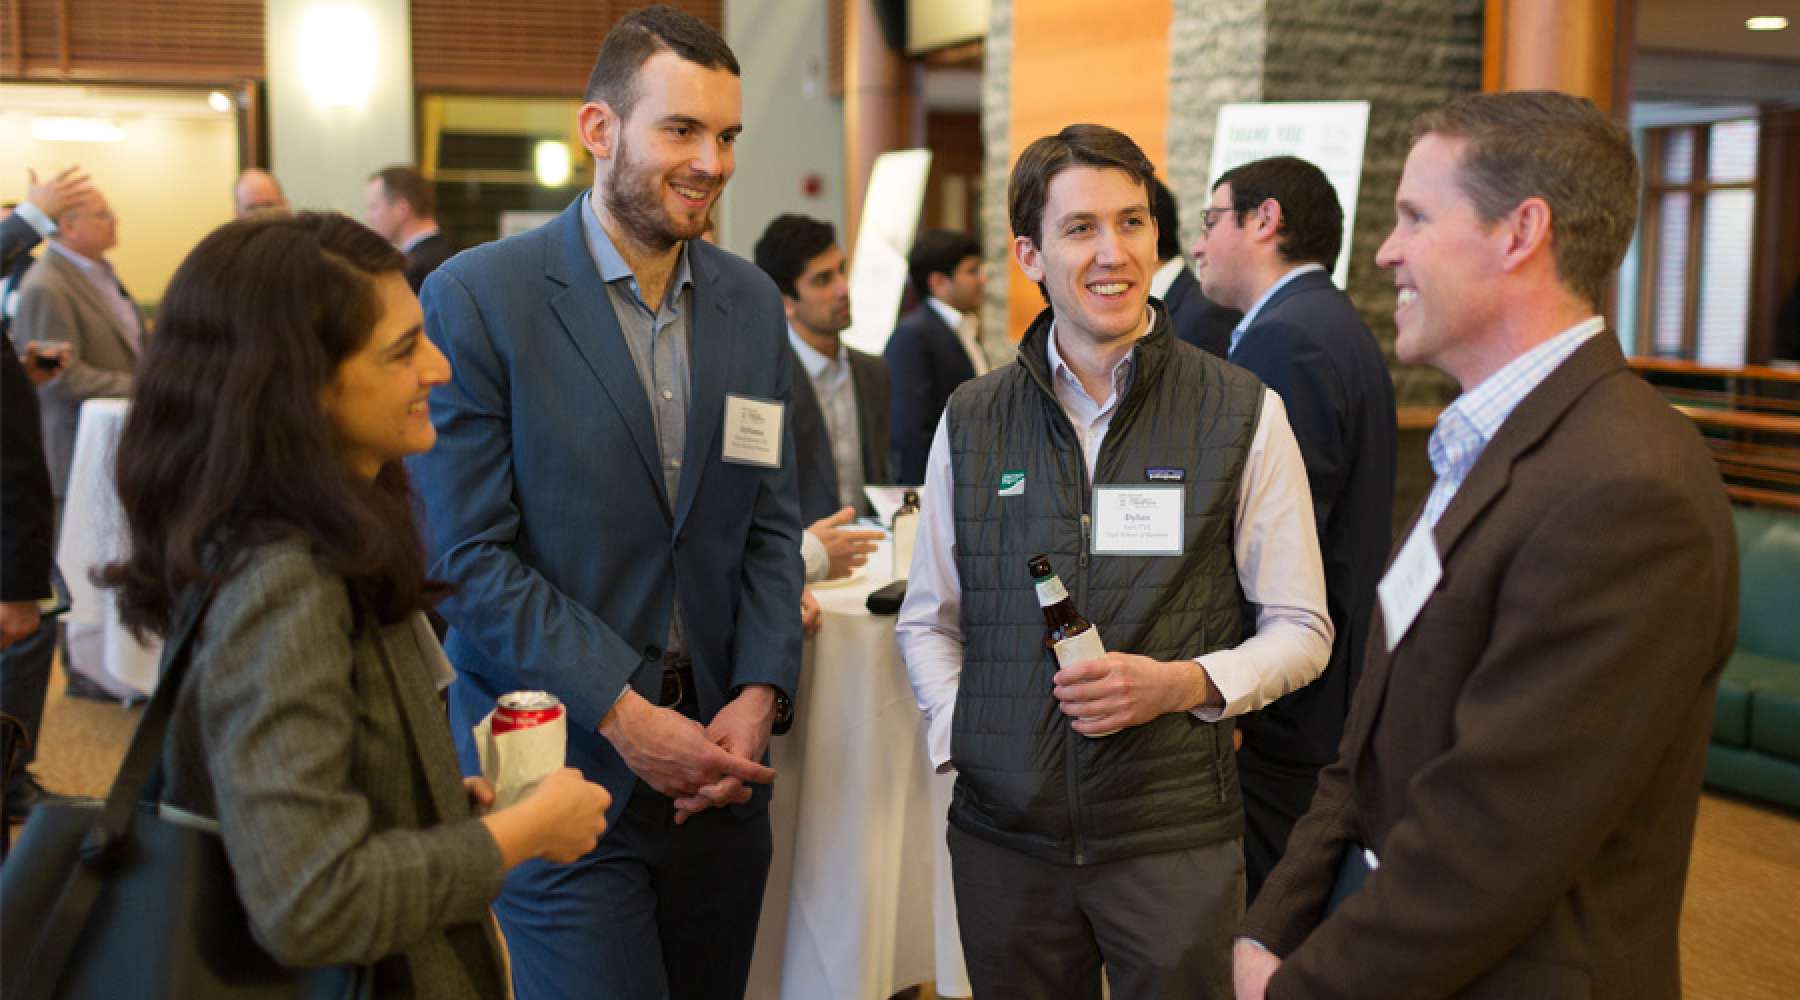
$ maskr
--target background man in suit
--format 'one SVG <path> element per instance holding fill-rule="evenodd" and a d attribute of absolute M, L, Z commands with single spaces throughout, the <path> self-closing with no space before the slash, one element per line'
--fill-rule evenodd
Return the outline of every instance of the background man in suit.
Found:
<path fill-rule="evenodd" d="M 1630 370 L 1597 310 L 1633 232 L 1640 179 L 1627 131 L 1585 100 L 1543 91 L 1463 97 L 1420 118 L 1397 195 L 1397 224 L 1376 259 L 1396 272 L 1398 357 L 1449 373 L 1465 391 L 1440 417 L 1429 447 L 1437 481 L 1379 589 L 1380 614 L 1338 762 L 1322 771 L 1317 796 L 1250 912 L 1236 948 L 1239 998 L 1272 997 L 1679 998 L 1677 929 L 1718 675 L 1735 642 L 1737 574 L 1732 521 L 1714 463 L 1694 428 Z"/>
<path fill-rule="evenodd" d="M 1305 462 L 1335 633 L 1331 661 L 1317 681 L 1242 719 L 1238 764 L 1246 811 L 1245 847 L 1248 895 L 1253 900 L 1282 850 L 1293 825 L 1309 808 L 1319 768 L 1335 760 L 1345 715 L 1358 678 L 1378 578 L 1389 548 L 1395 478 L 1396 416 L 1392 385 L 1379 345 L 1349 300 L 1329 279 L 1340 249 L 1343 215 L 1335 191 L 1318 167 L 1294 157 L 1275 157 L 1235 167 L 1216 181 L 1195 255 L 1208 298 L 1244 313 L 1231 338 L 1230 360 L 1254 373 L 1283 398 Z"/>
<path fill-rule="evenodd" d="M 596 165 L 595 184 L 549 225 L 458 255 L 427 282 L 422 300 L 427 332 L 452 360 L 453 380 L 433 392 L 437 447 L 413 460 L 438 576 L 459 588 L 441 607 L 450 625 L 446 647 L 460 674 L 450 698 L 465 768 L 474 765 L 469 730 L 505 691 L 541 687 L 559 696 L 569 712 L 568 761 L 614 794 L 609 833 L 592 855 L 568 869 L 528 863 L 513 871 L 497 904 L 520 996 L 723 997 L 743 994 L 771 852 L 765 750 L 772 728 L 785 726 L 801 663 L 801 533 L 787 413 L 792 367 L 780 294 L 756 267 L 697 238 L 734 167 L 734 143 L 742 128 L 738 63 L 723 39 L 697 19 L 664 6 L 631 12 L 604 39 L 577 120 Z"/>
<path fill-rule="evenodd" d="M 899 322 L 884 350 L 893 383 L 891 428 L 895 482 L 914 485 L 922 482 L 932 437 L 951 392 L 966 380 L 987 373 L 990 367 L 980 343 L 979 310 L 983 300 L 985 279 L 979 244 L 967 234 L 934 229 L 919 236 L 909 255 L 909 277 L 921 304 Z"/>
<path fill-rule="evenodd" d="M 1163 302 L 1170 316 L 1171 330 L 1176 337 L 1222 359 L 1228 356 L 1231 331 L 1243 316 L 1240 311 L 1220 305 L 1206 294 L 1190 269 L 1181 245 L 1177 200 L 1164 182 L 1158 177 L 1154 182 L 1153 210 L 1157 226 L 1157 253 L 1160 263 L 1151 280 L 1150 294 Z"/>
<path fill-rule="evenodd" d="M 43 424 L 45 453 L 58 506 L 66 496 L 81 404 L 91 398 L 130 395 L 136 362 L 143 347 L 143 329 L 137 308 L 104 255 L 117 244 L 117 220 L 98 191 L 75 207 L 66 207 L 56 220 L 57 234 L 20 289 L 11 336 L 15 345 L 49 341 L 67 345 L 68 361 L 60 376 L 38 388 Z"/>
<path fill-rule="evenodd" d="M 54 534 L 54 501 L 44 455 L 37 395 L 32 389 L 60 375 L 61 365 L 46 368 L 36 364 L 40 355 L 62 362 L 63 355 L 28 351 L 23 365 L 9 342 L 0 337 L 0 434 L 0 562 L 5 568 L 0 577 L 0 708 L 20 721 L 30 739 L 4 789 L 4 822 L 18 822 L 45 792 L 25 767 L 34 759 L 58 630 L 41 619 L 37 600 L 51 595 Z M 73 207 L 84 207 L 95 196 L 86 176 L 73 166 L 42 184 L 32 171 L 26 200 L 0 222 L 0 286 L 10 283 L 33 245 L 56 229 L 51 220 Z M 0 331 L 8 322 L 0 316 Z"/>
<path fill-rule="evenodd" d="M 234 203 L 235 217 L 241 219 L 264 213 L 287 214 L 291 209 L 278 181 L 271 173 L 261 168 L 251 167 L 241 172 L 234 186 Z"/>
<path fill-rule="evenodd" d="M 416 292 L 421 288 L 426 277 L 456 252 L 435 218 L 435 193 L 429 181 L 414 167 L 396 164 L 377 172 L 370 178 L 365 201 L 365 223 L 407 255 L 406 279 Z"/>
<path fill-rule="evenodd" d="M 865 562 L 882 532 L 845 529 L 849 518 L 873 513 L 862 486 L 888 483 L 890 384 L 885 361 L 842 344 L 839 335 L 851 322 L 846 260 L 830 224 L 801 215 L 785 214 L 772 221 L 754 247 L 755 262 L 776 283 L 788 318 L 788 339 L 794 364 L 792 418 L 801 517 L 809 525 L 801 549 L 809 582 L 845 576 Z"/>

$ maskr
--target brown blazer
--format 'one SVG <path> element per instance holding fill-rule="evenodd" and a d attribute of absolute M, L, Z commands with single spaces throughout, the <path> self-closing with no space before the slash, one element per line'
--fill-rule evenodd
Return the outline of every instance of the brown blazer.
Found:
<path fill-rule="evenodd" d="M 1379 608 L 1337 763 L 1324 770 L 1311 808 L 1249 913 L 1243 932 L 1284 958 L 1268 997 L 1679 998 L 1677 930 L 1716 685 L 1735 638 L 1738 582 L 1732 520 L 1714 464 L 1692 426 L 1626 367 L 1614 338 L 1603 333 L 1580 348 L 1519 405 L 1486 448 L 1434 530 L 1444 576 L 1391 656 Z M 1323 911 L 1347 843 L 1373 848 L 1381 863 L 1362 889 L 1326 919 Z"/>

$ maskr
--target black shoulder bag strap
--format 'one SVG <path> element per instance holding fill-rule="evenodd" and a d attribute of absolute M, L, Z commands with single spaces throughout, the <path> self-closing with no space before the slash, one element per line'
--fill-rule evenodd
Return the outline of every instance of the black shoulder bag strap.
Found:
<path fill-rule="evenodd" d="M 201 621 L 214 596 L 214 587 L 206 586 L 189 591 L 182 603 L 185 610 L 164 646 L 158 686 L 137 728 L 101 814 L 83 841 L 80 858 L 43 926 L 21 997 L 52 997 L 109 872 L 129 855 L 131 828 L 137 805 L 145 792 L 162 784 L 161 754 L 168 726 L 190 661 L 192 643 Z"/>

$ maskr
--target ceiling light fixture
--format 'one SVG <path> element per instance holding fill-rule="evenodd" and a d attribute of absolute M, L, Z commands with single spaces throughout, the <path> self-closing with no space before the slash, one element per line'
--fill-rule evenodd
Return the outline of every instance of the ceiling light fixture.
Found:
<path fill-rule="evenodd" d="M 568 183 L 572 174 L 571 151 L 566 143 L 554 140 L 541 140 L 534 147 L 534 165 L 536 178 L 541 185 L 547 188 L 561 188 Z"/>
<path fill-rule="evenodd" d="M 1761 32 L 1785 30 L 1789 24 L 1788 18 L 1781 16 L 1756 16 L 1746 19 L 1745 26 L 1748 30 Z"/>
<path fill-rule="evenodd" d="M 215 111 L 221 113 L 227 113 L 232 110 L 233 104 L 232 98 L 223 91 L 215 90 L 210 93 L 207 98 L 209 106 Z"/>
<path fill-rule="evenodd" d="M 115 121 L 98 118 L 67 117 L 33 118 L 31 125 L 32 135 L 38 140 L 48 142 L 97 143 L 120 142 L 126 140 L 126 132 Z"/>

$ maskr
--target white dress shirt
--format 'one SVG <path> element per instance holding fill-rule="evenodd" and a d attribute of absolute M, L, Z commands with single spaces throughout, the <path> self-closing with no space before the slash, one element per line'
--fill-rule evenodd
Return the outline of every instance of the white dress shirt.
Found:
<path fill-rule="evenodd" d="M 1196 658 L 1225 700 L 1221 710 L 1192 709 L 1194 716 L 1209 722 L 1255 710 L 1316 679 L 1328 662 L 1333 636 L 1306 472 L 1279 396 L 1265 388 L 1263 405 L 1239 484 L 1233 541 L 1239 584 L 1256 610 L 1256 631 L 1235 647 Z M 898 640 L 919 707 L 929 722 L 928 747 L 934 768 L 949 768 L 951 723 L 963 660 L 960 581 L 955 562 L 954 490 L 946 423 L 940 419 L 928 458 L 918 533 L 907 592 L 897 624 Z M 1110 422 L 1130 385 L 1135 349 L 1114 367 L 1109 398 L 1094 402 L 1058 353 L 1053 327 L 1047 349 L 1056 399 L 1079 437 L 1090 476 Z"/>
<path fill-rule="evenodd" d="M 1161 265 L 1153 275 L 1150 286 L 1150 295 L 1161 301 L 1166 300 L 1168 290 L 1187 264 L 1185 256 L 1177 255 Z"/>
<path fill-rule="evenodd" d="M 927 304 L 956 334 L 971 362 L 977 377 L 987 374 L 992 369 L 979 339 L 980 328 L 979 317 L 974 314 L 965 314 L 934 297 L 927 297 Z"/>

